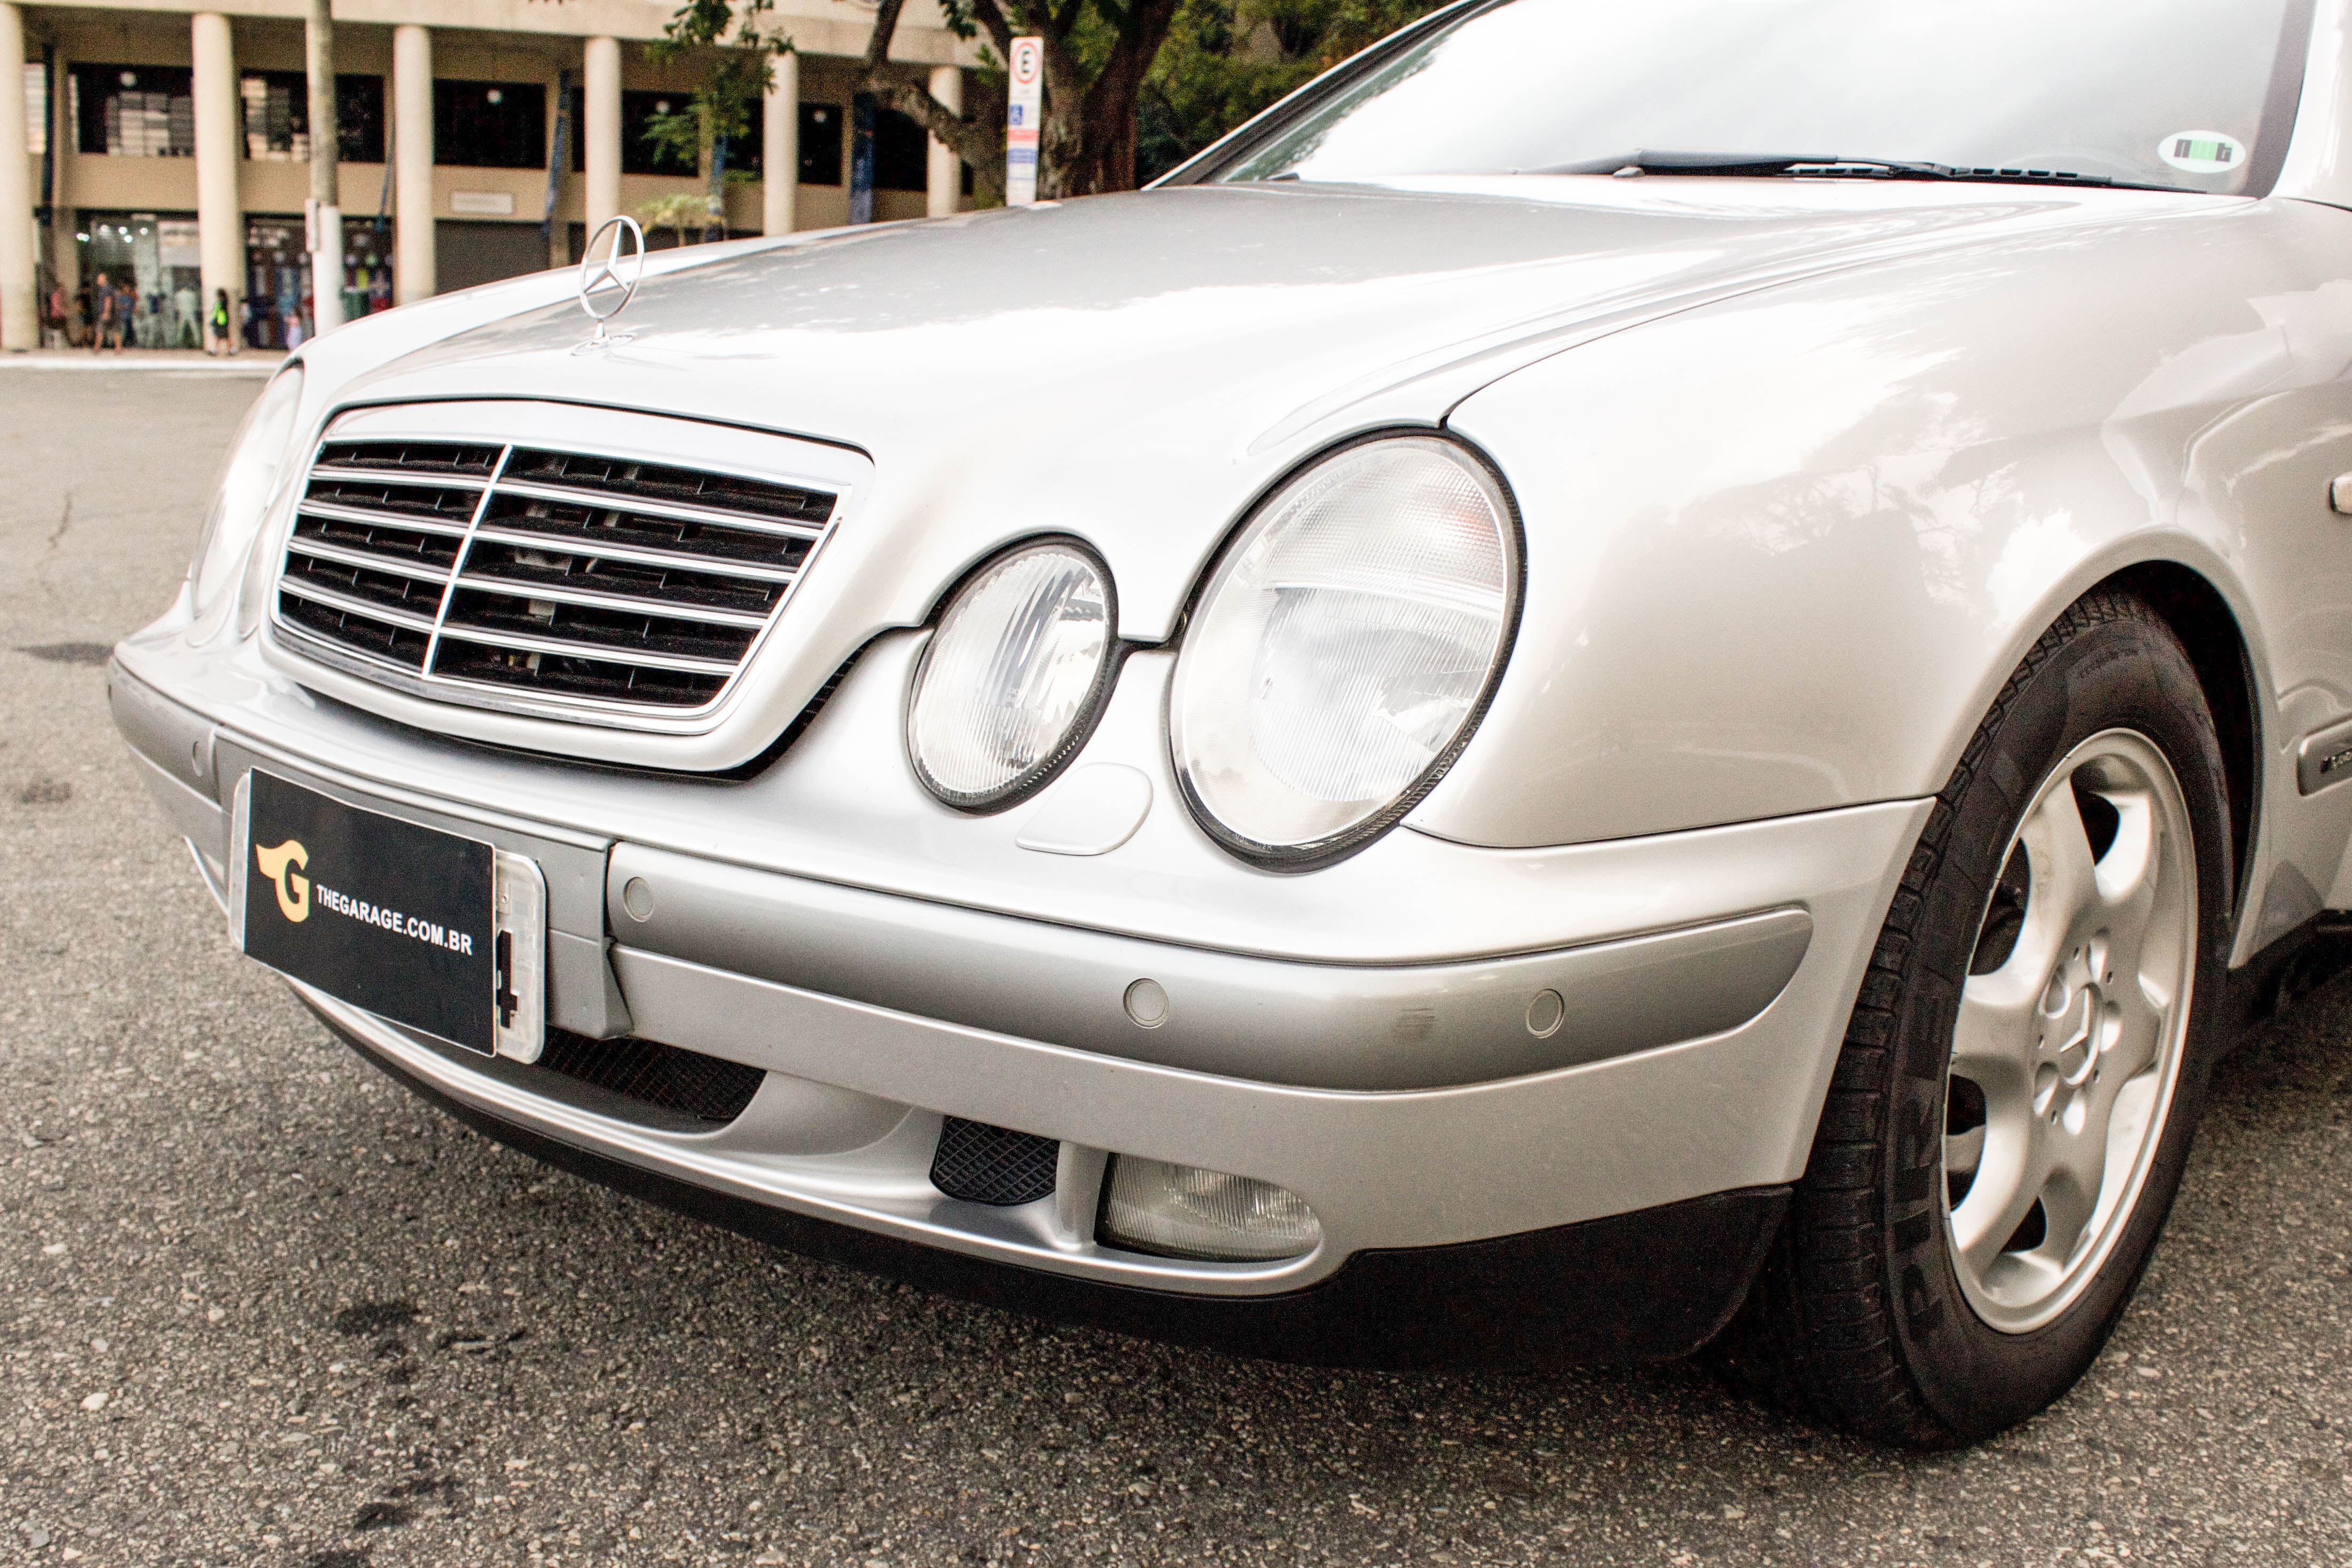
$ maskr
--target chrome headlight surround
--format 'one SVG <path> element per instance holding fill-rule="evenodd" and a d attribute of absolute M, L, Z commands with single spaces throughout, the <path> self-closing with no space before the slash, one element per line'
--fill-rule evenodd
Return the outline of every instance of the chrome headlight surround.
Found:
<path fill-rule="evenodd" d="M 268 382 L 230 441 L 191 560 L 188 576 L 191 612 L 201 619 L 242 574 L 245 552 L 251 548 L 274 498 L 295 468 L 295 437 L 304 376 L 303 364 L 298 360 L 282 366 Z"/>
<path fill-rule="evenodd" d="M 1483 455 L 1440 431 L 1375 431 L 1320 454 L 1294 471 L 1254 508 L 1205 578 L 1189 615 L 1169 695 L 1168 730 L 1173 772 L 1196 821 L 1227 850 L 1268 870 L 1311 870 L 1355 852 L 1396 824 L 1434 787 L 1476 731 L 1510 656 L 1523 595 L 1524 557 L 1519 512 L 1500 475 Z"/>
<path fill-rule="evenodd" d="M 908 687 L 904 730 L 908 762 L 927 791 L 953 809 L 983 815 L 1014 805 L 1042 789 L 1085 743 L 1098 720 L 1118 664 L 1117 598 L 1109 571 L 1096 552 L 1076 540 L 1054 537 L 1024 541 L 998 552 L 970 573 L 947 596 Z"/>

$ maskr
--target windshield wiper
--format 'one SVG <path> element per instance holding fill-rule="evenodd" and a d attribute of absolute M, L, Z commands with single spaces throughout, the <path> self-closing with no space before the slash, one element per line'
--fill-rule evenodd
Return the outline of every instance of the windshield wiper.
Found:
<path fill-rule="evenodd" d="M 2067 171 L 1964 166 L 1915 161 L 1825 156 L 1636 150 L 1624 154 L 1517 171 L 1534 174 L 1686 175 L 1955 181 L 2161 189 Z"/>

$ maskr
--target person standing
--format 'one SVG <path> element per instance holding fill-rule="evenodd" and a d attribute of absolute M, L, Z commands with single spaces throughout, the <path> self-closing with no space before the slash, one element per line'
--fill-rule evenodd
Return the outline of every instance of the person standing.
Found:
<path fill-rule="evenodd" d="M 70 346 L 69 299 L 61 283 L 54 281 L 45 302 L 44 323 L 50 340 L 47 346 L 61 349 Z"/>
<path fill-rule="evenodd" d="M 225 353 L 233 355 L 236 353 L 236 343 L 231 332 L 231 314 L 226 289 L 215 289 L 215 296 L 206 320 L 206 352 L 210 356 Z"/>
<path fill-rule="evenodd" d="M 135 329 L 140 302 L 140 297 L 134 281 L 126 279 L 118 290 L 118 315 L 121 335 L 118 349 L 140 345 L 135 337 Z"/>
<path fill-rule="evenodd" d="M 91 346 L 94 356 L 103 352 L 110 338 L 118 332 L 117 318 L 118 300 L 108 275 L 100 271 L 94 279 L 91 294 L 92 325 Z M 115 346 L 120 353 L 119 338 Z"/>

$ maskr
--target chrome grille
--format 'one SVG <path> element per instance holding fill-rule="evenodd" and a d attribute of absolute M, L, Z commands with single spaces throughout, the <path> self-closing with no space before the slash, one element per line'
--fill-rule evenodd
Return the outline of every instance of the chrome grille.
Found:
<path fill-rule="evenodd" d="M 541 445 L 331 437 L 321 443 L 307 477 L 278 581 L 277 624 L 345 667 L 445 697 L 495 693 L 557 706 L 680 714 L 712 705 L 727 691 L 833 524 L 841 497 L 830 489 Z"/>

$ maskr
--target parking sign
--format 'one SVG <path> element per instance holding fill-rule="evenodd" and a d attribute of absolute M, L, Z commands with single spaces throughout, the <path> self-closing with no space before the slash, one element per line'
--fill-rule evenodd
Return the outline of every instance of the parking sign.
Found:
<path fill-rule="evenodd" d="M 1042 106 L 1043 41 L 1040 37 L 1024 36 L 1011 40 L 1007 134 L 1006 201 L 1008 205 L 1027 205 L 1035 203 L 1039 132 Z"/>

